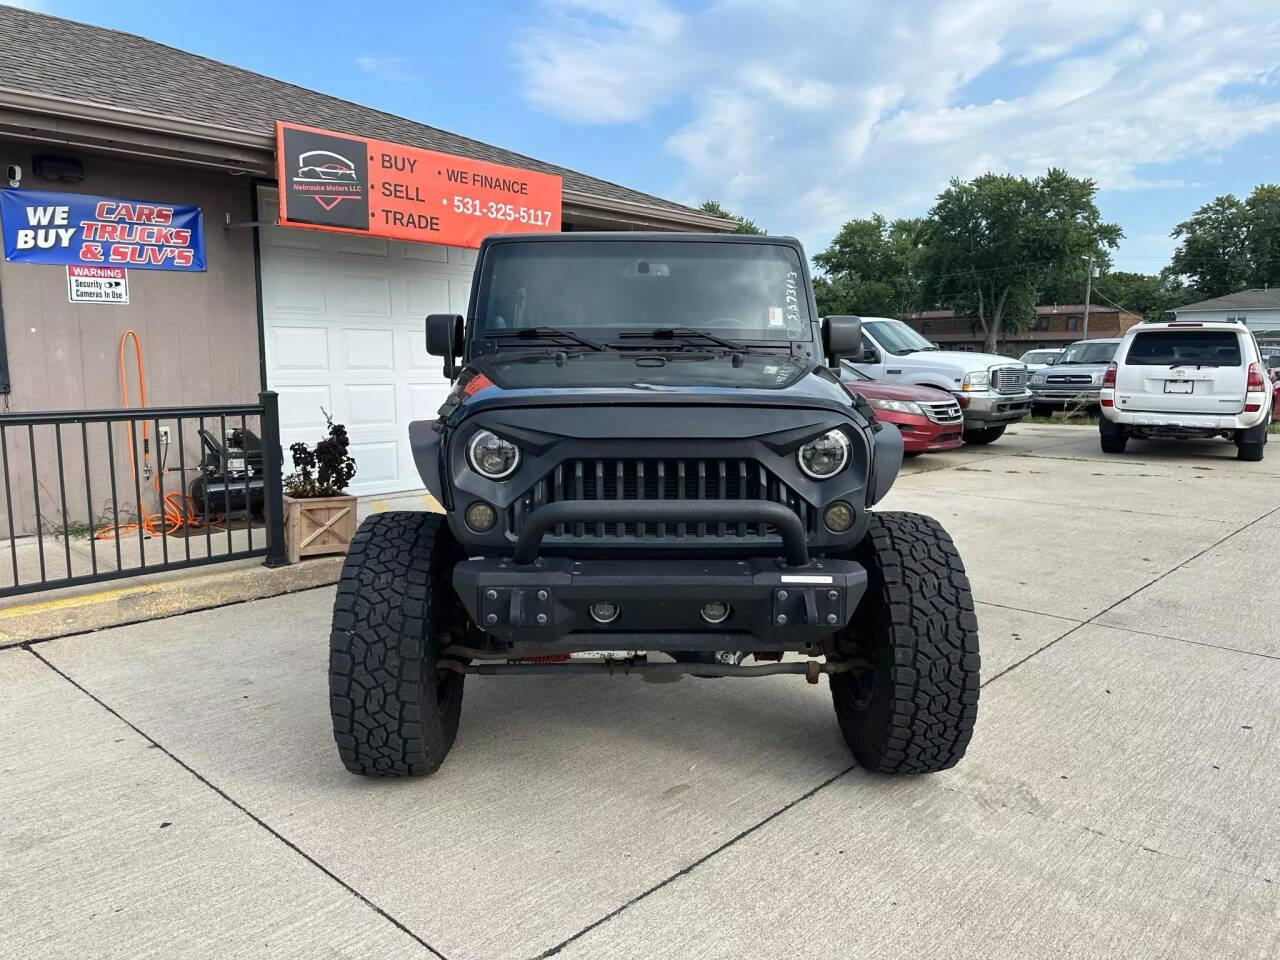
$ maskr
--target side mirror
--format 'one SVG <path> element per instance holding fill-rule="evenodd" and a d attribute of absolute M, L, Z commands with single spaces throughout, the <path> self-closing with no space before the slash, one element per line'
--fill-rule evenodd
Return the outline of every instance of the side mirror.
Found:
<path fill-rule="evenodd" d="M 444 357 L 443 374 L 451 380 L 455 378 L 455 358 L 459 355 L 463 340 L 463 316 L 454 314 L 433 314 L 426 317 L 426 344 L 428 355 Z"/>
<path fill-rule="evenodd" d="M 880 356 L 877 350 L 872 347 L 866 347 L 861 351 L 860 362 L 870 364 L 875 364 L 880 362 Z"/>
<path fill-rule="evenodd" d="M 823 347 L 830 363 L 837 363 L 841 357 L 860 353 L 861 337 L 861 319 L 856 316 L 830 316 L 823 319 Z"/>

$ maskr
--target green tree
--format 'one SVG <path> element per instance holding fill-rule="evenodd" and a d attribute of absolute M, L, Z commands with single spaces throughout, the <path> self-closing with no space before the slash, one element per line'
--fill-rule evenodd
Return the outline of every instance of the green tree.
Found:
<path fill-rule="evenodd" d="M 1118 271 L 1100 275 L 1094 282 L 1095 302 L 1117 307 L 1141 315 L 1146 321 L 1155 322 L 1172 319 L 1168 314 L 1172 309 L 1197 299 L 1197 295 L 1175 277 Z"/>
<path fill-rule="evenodd" d="M 1262 184 L 1255 187 L 1245 204 L 1247 217 L 1246 249 L 1250 264 L 1250 287 L 1280 286 L 1280 184 Z"/>
<path fill-rule="evenodd" d="M 1096 184 L 1054 168 L 1034 180 L 1012 175 L 985 174 L 967 182 L 954 178 L 931 209 L 923 239 L 923 298 L 976 317 L 987 352 L 995 352 L 999 333 L 1021 329 L 1034 318 L 1034 307 L 1042 291 L 1071 274 L 1082 272 L 1082 258 L 1090 254 L 1104 259 L 1107 250 L 1116 246 L 1123 235 L 1118 225 L 1103 221 L 1095 203 Z"/>
<path fill-rule="evenodd" d="M 825 251 L 814 256 L 813 261 L 823 274 L 815 279 L 815 293 L 821 315 L 846 314 L 899 317 L 918 309 L 920 288 L 918 267 L 925 222 L 919 218 L 905 218 L 889 222 L 878 213 L 868 219 L 856 219 L 846 222 Z"/>
<path fill-rule="evenodd" d="M 754 221 L 735 214 L 723 207 L 717 200 L 706 200 L 697 208 L 705 213 L 724 219 L 735 221 L 737 225 L 735 233 L 742 234 L 763 235 L 767 232 L 758 226 Z"/>
<path fill-rule="evenodd" d="M 1212 298 L 1235 292 L 1248 286 L 1254 272 L 1249 253 L 1248 207 L 1232 194 L 1217 197 L 1211 202 L 1201 207 L 1188 219 L 1178 224 L 1170 234 L 1181 241 L 1164 273 L 1172 277 L 1185 277 L 1190 286 L 1203 298 Z"/>

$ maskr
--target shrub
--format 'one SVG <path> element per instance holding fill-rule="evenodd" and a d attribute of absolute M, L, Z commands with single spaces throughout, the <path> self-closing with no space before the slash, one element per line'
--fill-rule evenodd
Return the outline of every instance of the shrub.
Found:
<path fill-rule="evenodd" d="M 300 499 L 335 496 L 342 493 L 356 473 L 355 461 L 348 454 L 349 440 L 344 425 L 334 423 L 330 415 L 322 408 L 327 424 L 327 437 L 316 443 L 314 450 L 301 442 L 294 442 L 290 448 L 295 471 L 283 479 L 283 487 L 289 496 Z"/>

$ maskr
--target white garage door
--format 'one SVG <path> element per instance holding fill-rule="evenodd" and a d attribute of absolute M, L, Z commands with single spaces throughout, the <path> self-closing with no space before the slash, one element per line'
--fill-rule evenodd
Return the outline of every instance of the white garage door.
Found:
<path fill-rule="evenodd" d="M 476 251 L 467 249 L 417 244 L 295 228 L 265 227 L 261 232 L 264 329 L 268 387 L 278 392 L 286 471 L 291 469 L 287 447 L 298 439 L 312 444 L 324 435 L 324 410 L 346 425 L 358 471 L 349 492 L 366 497 L 422 488 L 408 445 L 408 425 L 411 420 L 433 419 L 450 386 L 441 373 L 441 359 L 428 356 L 425 349 L 425 316 L 431 313 L 466 313 Z M 265 222 L 276 218 L 274 192 L 262 191 L 260 216 Z"/>

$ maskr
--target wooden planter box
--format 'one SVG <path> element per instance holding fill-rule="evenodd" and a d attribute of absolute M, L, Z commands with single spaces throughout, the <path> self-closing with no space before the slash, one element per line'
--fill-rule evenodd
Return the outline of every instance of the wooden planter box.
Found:
<path fill-rule="evenodd" d="M 285 507 L 285 532 L 286 552 L 289 562 L 296 563 L 303 557 L 324 554 L 345 553 L 356 530 L 356 497 L 345 494 L 333 497 L 297 499 L 285 495 L 283 499 Z"/>

